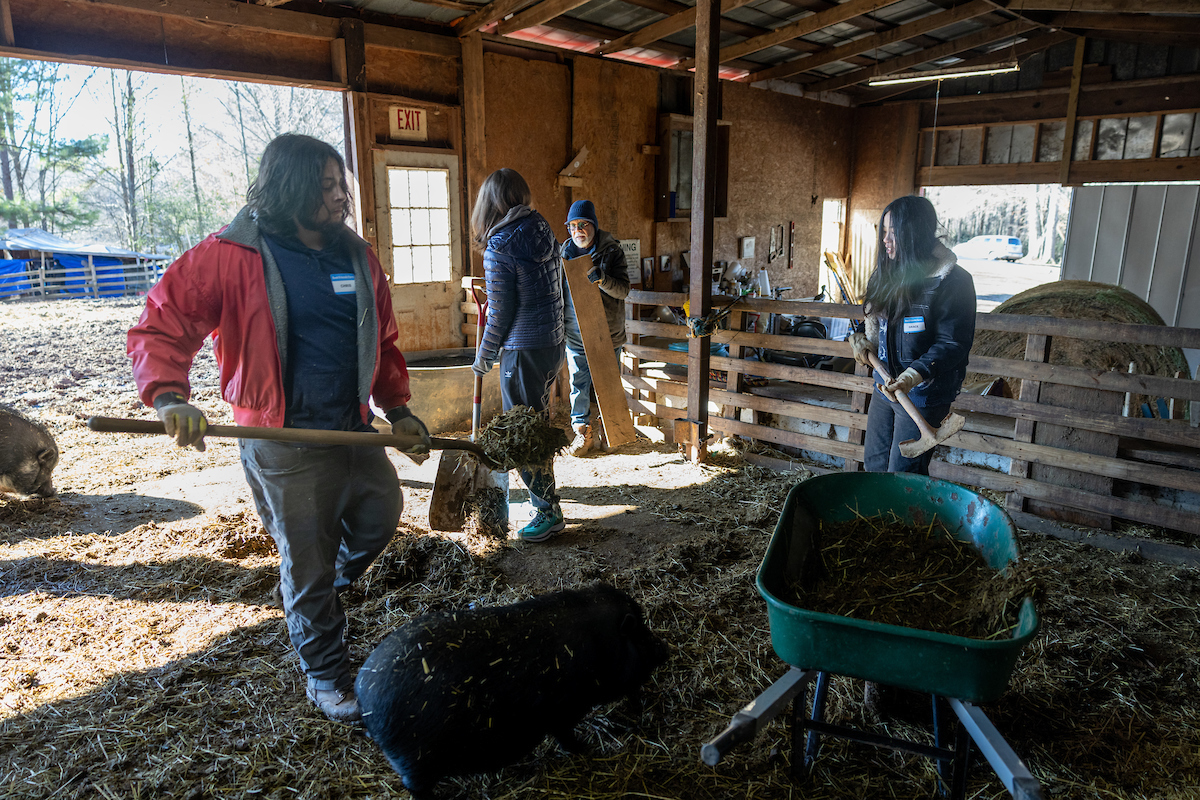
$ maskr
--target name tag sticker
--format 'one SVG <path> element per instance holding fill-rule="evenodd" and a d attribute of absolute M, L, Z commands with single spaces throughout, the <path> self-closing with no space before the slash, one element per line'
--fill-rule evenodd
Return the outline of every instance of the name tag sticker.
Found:
<path fill-rule="evenodd" d="M 925 323 L 923 317 L 904 317 L 903 329 L 904 333 L 919 333 L 925 331 Z"/>
<path fill-rule="evenodd" d="M 331 275 L 332 288 L 335 294 L 340 295 L 355 294 L 355 277 L 353 273 L 336 273 Z"/>

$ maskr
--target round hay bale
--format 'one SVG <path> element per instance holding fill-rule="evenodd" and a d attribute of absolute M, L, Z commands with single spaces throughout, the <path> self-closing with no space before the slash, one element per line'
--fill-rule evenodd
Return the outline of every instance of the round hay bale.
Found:
<path fill-rule="evenodd" d="M 1164 321 L 1149 304 L 1122 287 L 1096 282 L 1075 280 L 1046 283 L 1024 291 L 1003 302 L 991 312 L 1148 325 L 1165 325 Z M 1110 342 L 1056 336 L 1051 339 L 1049 363 L 1104 371 L 1115 370 L 1127 372 L 1132 361 L 1138 374 L 1174 377 L 1177 372 L 1191 376 L 1183 351 L 1178 348 Z M 1025 358 L 1026 336 L 1021 334 L 981 330 L 976 335 L 972 349 L 973 355 L 1019 360 Z M 968 373 L 966 385 L 986 383 L 991 377 L 978 373 Z M 1010 376 L 1001 376 L 1010 384 L 1014 395 L 1019 393 L 1020 381 Z M 1135 408 L 1150 399 L 1136 394 L 1132 399 Z"/>

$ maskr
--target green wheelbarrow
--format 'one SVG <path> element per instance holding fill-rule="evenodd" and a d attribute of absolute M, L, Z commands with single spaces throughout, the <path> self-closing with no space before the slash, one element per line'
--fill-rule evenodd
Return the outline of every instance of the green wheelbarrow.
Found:
<path fill-rule="evenodd" d="M 990 568 L 1001 571 L 1019 558 L 1015 524 L 1001 508 L 974 491 L 949 482 L 918 475 L 883 473 L 830 473 L 798 484 L 791 489 L 755 581 L 766 603 L 773 650 L 792 669 L 736 715 L 724 732 L 701 748 L 702 761 L 714 767 L 733 746 L 749 740 L 799 696 L 793 716 L 793 773 L 812 766 L 823 734 L 936 758 L 945 789 L 954 799 L 963 797 L 972 743 L 984 755 L 1009 792 L 1016 798 L 1041 798 L 1040 784 L 975 703 L 994 700 L 1003 695 L 1022 647 L 1038 632 L 1039 620 L 1032 599 L 1023 600 L 1016 626 L 1006 640 L 979 640 L 807 610 L 787 602 L 789 583 L 802 573 L 809 558 L 817 557 L 814 539 L 821 522 L 835 523 L 892 513 L 921 529 L 936 521 L 956 539 L 973 545 Z M 842 675 L 909 689 L 931 695 L 935 741 L 934 747 L 828 723 L 822 715 L 830 675 Z M 937 711 L 939 698 L 944 699 L 960 721 L 951 747 Z M 816 681 L 811 714 L 805 711 L 808 684 Z"/>

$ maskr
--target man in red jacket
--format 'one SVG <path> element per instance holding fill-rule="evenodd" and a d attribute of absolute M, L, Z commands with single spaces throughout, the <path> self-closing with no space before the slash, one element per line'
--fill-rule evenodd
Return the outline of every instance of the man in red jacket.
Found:
<path fill-rule="evenodd" d="M 411 452 L 428 452 L 429 438 L 424 425 L 407 407 L 410 396 L 406 362 L 399 349 L 388 280 L 370 247 L 344 224 L 350 207 L 343 160 L 332 146 L 307 136 L 285 134 L 268 144 L 245 206 L 227 227 L 198 244 L 173 263 L 150 293 L 140 321 L 129 331 L 127 347 L 141 399 L 154 407 L 176 444 L 204 450 L 204 412 L 190 404 L 189 367 L 206 337 L 212 335 L 222 394 L 239 425 L 373 432 L 371 403 L 384 410 L 394 433 L 420 436 L 422 443 Z M 280 587 L 289 636 L 307 676 L 307 696 L 331 719 L 350 722 L 360 717 L 343 636 L 347 620 L 337 594 L 365 572 L 396 532 L 403 501 L 397 476 L 382 446 L 321 446 L 239 438 L 240 459 L 264 527 L 274 537 L 281 559 Z"/>

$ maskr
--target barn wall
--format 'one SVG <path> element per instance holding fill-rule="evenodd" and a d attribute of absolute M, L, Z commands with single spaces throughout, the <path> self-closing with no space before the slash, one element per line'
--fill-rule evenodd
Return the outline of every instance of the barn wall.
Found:
<path fill-rule="evenodd" d="M 767 270 L 771 286 L 791 286 L 787 298 L 811 297 L 818 291 L 823 199 L 848 197 L 854 111 L 848 108 L 775 93 L 732 82 L 722 82 L 722 120 L 730 123 L 728 206 L 726 217 L 715 222 L 714 261 L 737 261 L 749 269 Z M 690 222 L 680 221 L 657 223 L 657 253 L 671 255 L 675 265 L 690 246 Z M 771 227 L 783 225 L 785 240 L 792 222 L 796 224 L 791 269 L 785 252 L 782 258 L 767 263 Z M 740 259 L 739 238 L 755 237 L 755 256 L 748 259 Z M 655 290 L 672 290 L 662 279 L 666 276 L 656 272 Z M 673 275 L 677 286 L 684 276 L 678 268 Z"/>
<path fill-rule="evenodd" d="M 1063 280 L 1086 280 L 1119 285 L 1147 301 L 1170 326 L 1200 328 L 1200 248 L 1196 239 L 1200 222 L 1200 187 L 1193 185 L 1133 185 L 1085 186 L 1074 190 L 1062 271 Z M 1194 376 L 1200 363 L 1200 350 L 1184 350 Z"/>
<path fill-rule="evenodd" d="M 652 256 L 654 247 L 653 192 L 655 156 L 642 152 L 643 145 L 654 145 L 658 105 L 658 73 L 654 70 L 609 60 L 581 57 L 573 62 L 572 156 L 587 148 L 587 158 L 577 174 L 585 183 L 568 191 L 571 200 L 588 199 L 595 204 L 600 227 L 622 240 L 639 240 L 642 257 Z M 551 220 L 560 239 L 566 236 L 563 217 Z"/>
<path fill-rule="evenodd" d="M 883 210 L 893 199 L 915 192 L 916 150 L 918 107 L 916 103 L 881 107 L 857 109 L 853 120 L 854 142 L 850 205 L 847 216 L 850 232 L 848 247 L 851 279 L 860 295 L 873 268 L 876 254 L 877 226 Z"/>
<path fill-rule="evenodd" d="M 539 59 L 526 59 L 487 51 L 484 55 L 486 138 L 486 175 L 503 167 L 515 169 L 525 178 L 532 192 L 534 206 L 553 226 L 565 219 L 569 205 L 564 191 L 557 187 L 557 176 L 571 156 L 571 73 L 566 65 Z M 473 209 L 474 198 L 468 203 Z"/>

